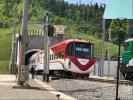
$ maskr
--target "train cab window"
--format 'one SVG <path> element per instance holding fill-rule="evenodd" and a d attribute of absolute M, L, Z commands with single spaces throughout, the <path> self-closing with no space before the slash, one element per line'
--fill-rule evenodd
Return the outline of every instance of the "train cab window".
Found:
<path fill-rule="evenodd" d="M 52 53 L 51 55 L 51 60 L 55 59 L 54 58 L 54 55 Z"/>
<path fill-rule="evenodd" d="M 69 43 L 69 44 L 66 51 L 68 56 L 73 56 L 74 54 L 74 49 L 73 51 L 74 47 L 74 43 Z"/>
<path fill-rule="evenodd" d="M 50 61 L 51 59 L 51 54 L 49 59 Z"/>
<path fill-rule="evenodd" d="M 52 53 L 51 56 L 51 60 L 55 59 L 54 58 Z"/>
<path fill-rule="evenodd" d="M 54 56 L 54 59 L 56 59 L 56 53 Z"/>
<path fill-rule="evenodd" d="M 74 56 L 80 58 L 90 58 L 91 56 L 91 44 L 89 43 L 85 43 L 77 42 L 73 43 L 75 42 L 71 43 L 70 43 L 67 48 L 67 55 L 70 56 Z"/>
<path fill-rule="evenodd" d="M 56 56 L 55 58 L 55 54 L 54 53 L 53 59 L 55 60 Z"/>
<path fill-rule="evenodd" d="M 128 51 L 129 51 L 133 50 L 133 43 L 132 42 L 128 42 Z"/>
<path fill-rule="evenodd" d="M 128 49 L 128 43 L 126 41 L 124 44 L 124 50 L 127 51 Z"/>
<path fill-rule="evenodd" d="M 91 44 L 83 43 L 75 43 L 75 56 L 81 58 L 90 58 L 91 56 Z"/>

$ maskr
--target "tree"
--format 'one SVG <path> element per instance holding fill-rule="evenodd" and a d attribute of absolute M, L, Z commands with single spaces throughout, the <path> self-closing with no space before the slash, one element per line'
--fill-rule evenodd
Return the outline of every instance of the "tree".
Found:
<path fill-rule="evenodd" d="M 122 34 L 122 39 L 120 40 L 124 41 L 126 37 L 127 33 L 128 23 L 127 25 L 127 20 L 112 20 L 112 21 L 109 28 L 112 30 L 112 34 L 113 40 L 114 38 L 117 42 L 118 43 L 119 36 L 118 38 L 118 35 L 120 31 Z"/>

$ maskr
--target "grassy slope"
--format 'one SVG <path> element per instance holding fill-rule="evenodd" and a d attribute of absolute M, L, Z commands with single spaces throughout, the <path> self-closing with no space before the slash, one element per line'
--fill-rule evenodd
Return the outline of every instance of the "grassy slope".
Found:
<path fill-rule="evenodd" d="M 0 74 L 7 74 L 9 71 L 9 65 L 11 52 L 12 40 L 12 38 L 13 28 L 9 28 L 11 29 L 0 29 Z M 18 5 L 18 10 L 19 8 L 18 12 L 19 14 L 22 8 L 23 4 L 22 3 Z M 2 14 L 2 11 L 3 3 L 0 3 L 0 14 Z"/>
<path fill-rule="evenodd" d="M 12 29 L 0 29 L 0 72 L 1 74 L 5 74 L 8 73 L 9 66 L 8 68 L 9 65 L 10 57 L 11 53 L 10 55 L 11 51 L 11 39 L 12 35 L 11 37 Z"/>

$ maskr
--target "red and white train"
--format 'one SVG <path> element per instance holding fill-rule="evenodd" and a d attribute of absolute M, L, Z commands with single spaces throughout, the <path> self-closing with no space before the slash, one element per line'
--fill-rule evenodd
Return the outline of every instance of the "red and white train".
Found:
<path fill-rule="evenodd" d="M 76 39 L 69 39 L 52 46 L 50 49 L 49 66 L 50 73 L 54 73 L 64 75 L 70 75 L 70 74 L 75 77 L 88 77 L 92 70 L 93 70 L 95 62 L 96 62 L 95 58 L 93 56 L 94 49 L 93 48 L 93 44 L 84 40 Z M 41 50 L 36 53 L 30 58 L 30 65 L 36 65 L 36 71 L 43 71 L 44 57 L 44 52 L 45 51 Z"/>

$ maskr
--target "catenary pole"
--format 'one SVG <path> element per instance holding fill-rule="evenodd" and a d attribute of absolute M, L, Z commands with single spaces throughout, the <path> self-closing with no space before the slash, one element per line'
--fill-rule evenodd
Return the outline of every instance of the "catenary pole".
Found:
<path fill-rule="evenodd" d="M 104 72 L 104 45 L 105 33 L 105 19 L 103 19 L 102 22 L 102 32 L 103 30 L 102 35 L 102 41 L 101 54 L 101 75 L 103 78 Z"/>
<path fill-rule="evenodd" d="M 19 67 L 18 71 L 19 69 L 18 74 L 18 83 L 19 85 L 23 85 L 24 81 L 25 80 L 21 80 L 22 76 L 23 78 L 22 74 L 22 70 L 21 70 L 23 65 L 23 67 L 26 67 L 25 64 L 25 56 L 26 44 L 26 40 L 28 32 L 27 28 L 28 18 L 28 12 L 29 4 L 29 0 L 24 0 L 23 3 L 23 16 L 22 23 L 21 34 L 20 49 L 19 60 L 20 58 L 19 63 Z"/>
<path fill-rule="evenodd" d="M 44 35 L 44 64 L 43 77 L 43 81 L 49 82 L 49 43 L 48 30 L 48 22 L 49 20 L 48 13 L 46 13 L 45 21 L 44 30 L 45 34 Z"/>
<path fill-rule="evenodd" d="M 105 33 L 105 19 L 103 17 L 102 22 L 102 39 L 101 52 L 101 75 L 99 75 L 103 77 L 104 73 L 104 47 Z M 104 7 L 105 9 L 106 4 L 102 4 Z"/>

